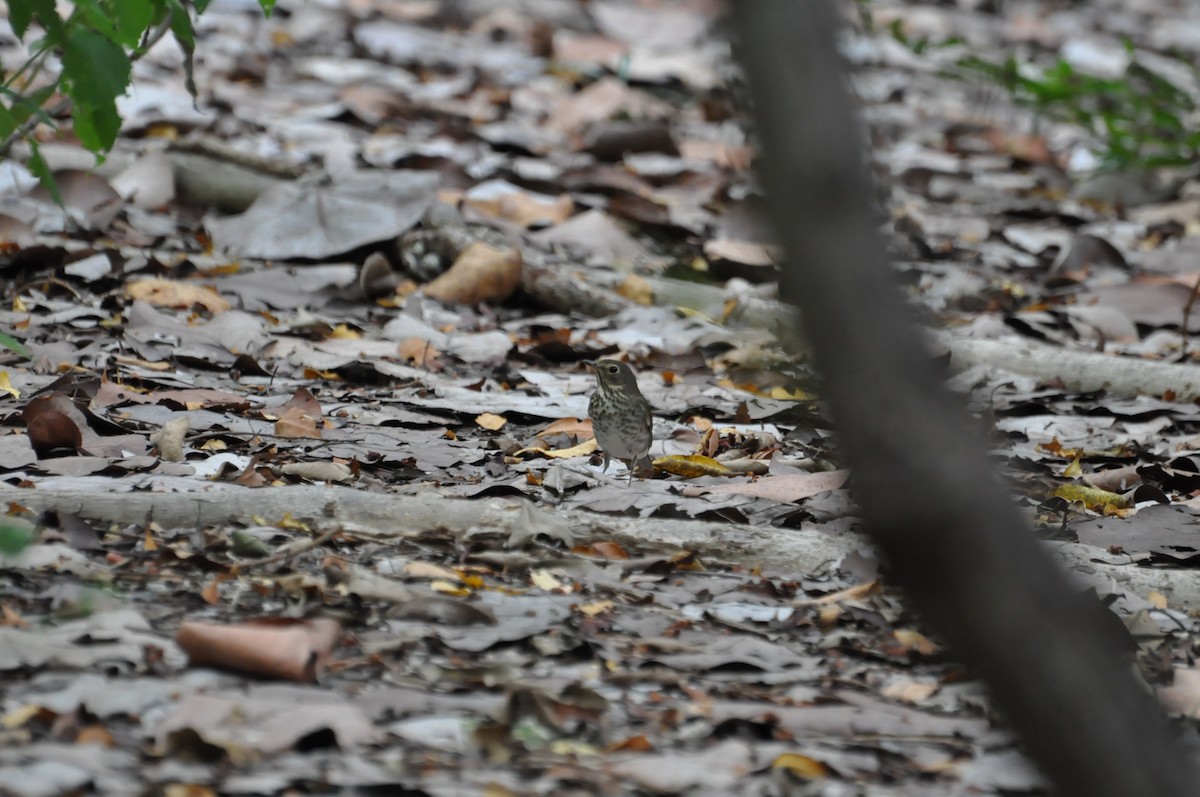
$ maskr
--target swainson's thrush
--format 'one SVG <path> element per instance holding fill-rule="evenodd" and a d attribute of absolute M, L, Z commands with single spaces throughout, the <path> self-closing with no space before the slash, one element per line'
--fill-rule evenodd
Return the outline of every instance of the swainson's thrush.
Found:
<path fill-rule="evenodd" d="M 612 459 L 622 460 L 629 468 L 631 479 L 635 469 L 644 469 L 650 464 L 648 454 L 652 441 L 652 416 L 651 407 L 640 391 L 633 371 L 624 363 L 609 358 L 585 363 L 597 377 L 597 389 L 590 397 L 589 410 L 595 438 L 603 453 L 605 471 Z"/>

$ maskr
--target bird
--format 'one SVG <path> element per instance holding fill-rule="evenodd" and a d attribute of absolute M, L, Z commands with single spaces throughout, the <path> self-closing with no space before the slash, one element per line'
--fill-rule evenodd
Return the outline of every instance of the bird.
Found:
<path fill-rule="evenodd" d="M 639 389 L 635 374 L 627 364 L 610 358 L 584 362 L 597 378 L 597 390 L 590 396 L 589 411 L 595 439 L 603 452 L 603 471 L 607 470 L 611 459 L 619 459 L 628 466 L 630 483 L 635 469 L 650 465 L 648 454 L 653 439 L 652 432 L 653 420 L 651 406 Z"/>

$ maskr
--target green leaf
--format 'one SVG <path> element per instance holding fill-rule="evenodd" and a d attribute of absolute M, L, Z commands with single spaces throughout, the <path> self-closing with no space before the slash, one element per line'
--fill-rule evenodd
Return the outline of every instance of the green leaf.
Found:
<path fill-rule="evenodd" d="M 31 359 L 31 353 L 22 343 L 6 333 L 0 330 L 0 345 L 27 359 Z"/>
<path fill-rule="evenodd" d="M 275 6 L 277 0 L 259 0 L 259 3 L 263 11 L 265 16 L 270 17 Z M 205 0 L 205 5 L 207 5 L 207 0 Z M 198 14 L 200 9 L 198 7 Z"/>
<path fill-rule="evenodd" d="M 147 29 L 152 25 L 157 12 L 156 4 L 145 0 L 109 0 L 115 24 L 116 41 L 128 47 L 136 47 Z"/>
<path fill-rule="evenodd" d="M 190 18 L 187 11 L 178 0 L 166 0 L 172 13 L 171 29 L 184 54 L 185 87 L 195 102 L 197 97 L 197 91 L 194 79 L 194 54 L 195 40 Z"/>
<path fill-rule="evenodd" d="M 55 0 L 11 0 L 8 4 L 10 21 L 13 31 L 19 39 L 23 39 L 32 21 L 36 18 L 47 30 L 61 32 L 61 21 L 56 13 Z"/>
<path fill-rule="evenodd" d="M 77 104 L 73 112 L 74 132 L 84 146 L 94 153 L 107 152 L 112 146 L 119 132 L 121 120 L 114 101 L 103 107 L 92 107 Z"/>
<path fill-rule="evenodd" d="M 0 87 L 0 94 L 11 99 L 11 109 L 4 109 L 0 105 L 0 111 L 8 116 L 0 124 L 1 129 L 10 119 L 14 127 L 3 131 L 2 135 L 6 136 L 14 129 L 25 122 L 32 116 L 37 115 L 41 121 L 54 127 L 54 120 L 45 112 L 43 105 L 58 88 L 57 82 L 43 87 L 27 95 L 23 95 L 10 89 Z"/>
<path fill-rule="evenodd" d="M 75 0 L 74 5 L 78 16 L 82 18 L 80 24 L 102 35 L 107 39 L 115 41 L 116 35 L 116 29 L 110 12 L 95 0 Z"/>
<path fill-rule="evenodd" d="M 30 138 L 29 142 L 31 149 L 30 157 L 26 165 L 34 175 L 38 177 L 42 186 L 46 188 L 57 205 L 64 208 L 64 202 L 52 172 L 41 153 L 37 142 Z"/>
<path fill-rule="evenodd" d="M 19 40 L 23 39 L 33 19 L 34 11 L 32 4 L 23 0 L 10 0 L 9 5 L 9 20 L 14 33 Z"/>
<path fill-rule="evenodd" d="M 62 58 L 64 78 L 68 81 L 71 97 L 77 104 L 93 107 L 103 107 L 115 104 L 115 99 L 126 91 L 131 79 L 131 64 L 128 56 L 123 49 L 94 31 L 83 29 L 76 29 L 70 33 L 65 45 Z"/>
<path fill-rule="evenodd" d="M 0 104 L 0 140 L 7 138 L 20 124 L 8 108 Z"/>
<path fill-rule="evenodd" d="M 14 556 L 20 553 L 32 540 L 31 532 L 25 525 L 15 522 L 11 519 L 0 517 L 0 554 L 8 556 Z"/>

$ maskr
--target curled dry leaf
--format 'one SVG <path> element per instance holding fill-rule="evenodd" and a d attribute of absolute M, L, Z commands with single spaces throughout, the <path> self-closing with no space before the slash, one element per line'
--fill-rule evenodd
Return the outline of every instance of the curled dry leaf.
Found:
<path fill-rule="evenodd" d="M 473 304 L 491 301 L 502 301 L 510 296 L 521 282 L 522 262 L 520 254 L 516 249 L 494 247 L 484 243 L 475 243 L 465 249 L 450 268 L 425 287 L 426 295 L 436 300 L 448 303 Z"/>
<path fill-rule="evenodd" d="M 328 462 L 306 462 L 302 463 L 288 463 L 279 470 L 285 475 L 295 476 L 313 481 L 336 482 L 350 481 L 353 477 L 353 473 L 350 467 L 342 463 Z"/>
<path fill-rule="evenodd" d="M 656 459 L 653 463 L 654 467 L 668 473 L 688 479 L 704 476 L 724 476 L 731 475 L 732 471 L 723 464 L 709 457 L 698 455 L 672 455 Z"/>
<path fill-rule="evenodd" d="M 213 314 L 224 312 L 231 308 L 231 304 L 211 288 L 193 283 L 161 279 L 146 279 L 130 282 L 125 288 L 126 293 L 131 299 L 143 301 L 151 305 L 185 309 L 198 305 Z"/>
<path fill-rule="evenodd" d="M 586 419 L 582 420 L 574 417 L 568 417 L 553 421 L 537 433 L 539 437 L 555 434 L 564 434 L 575 437 L 591 437 L 593 433 L 590 420 Z"/>
<path fill-rule="evenodd" d="M 182 622 L 176 635 L 176 642 L 188 656 L 190 667 L 210 667 L 299 682 L 312 682 L 330 656 L 340 634 L 340 626 L 334 619 L 314 618 L 302 621 L 282 620 L 264 620 L 235 625 L 226 625 L 189 621 Z"/>
<path fill-rule="evenodd" d="M 32 399 L 23 409 L 22 417 L 26 424 L 30 444 L 41 459 L 54 449 L 69 449 L 73 451 L 80 449 L 86 439 L 94 437 L 85 416 L 68 396 L 58 391 Z"/>
<path fill-rule="evenodd" d="M 429 341 L 419 337 L 409 337 L 397 343 L 397 353 L 401 360 L 437 372 L 443 369 L 444 365 L 439 359 L 442 352 Z"/>
<path fill-rule="evenodd" d="M 183 446 L 184 436 L 191 425 L 188 416 L 181 416 L 165 423 L 161 429 L 150 436 L 150 442 L 158 448 L 161 458 L 166 461 L 173 462 L 183 462 Z"/>
<path fill-rule="evenodd" d="M 592 437 L 572 447 L 564 449 L 550 450 L 533 446 L 520 449 L 512 455 L 519 457 L 524 454 L 535 454 L 552 459 L 566 459 L 581 456 L 587 456 L 597 450 L 598 446 L 596 440 Z"/>
<path fill-rule="evenodd" d="M 400 276 L 392 269 L 391 265 L 385 256 L 377 251 L 367 257 L 360 270 L 358 284 L 362 296 L 368 298 L 374 298 L 393 293 L 400 280 Z"/>

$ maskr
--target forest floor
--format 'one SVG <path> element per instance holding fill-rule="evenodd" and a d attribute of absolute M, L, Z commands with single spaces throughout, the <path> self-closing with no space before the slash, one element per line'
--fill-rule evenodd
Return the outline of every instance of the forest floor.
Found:
<path fill-rule="evenodd" d="M 0 350 L 0 494 L 8 498 L 0 562 L 0 794 L 24 797 L 89 794 L 736 795 L 1001 795 L 1046 793 L 977 682 L 926 635 L 861 536 L 819 381 L 790 349 L 796 324 L 775 293 L 781 256 L 764 224 L 743 90 L 717 0 L 281 1 L 268 19 L 254 2 L 215 1 L 197 21 L 196 102 L 187 94 L 179 49 L 166 39 L 136 63 L 118 148 L 99 168 L 65 131 L 37 131 L 64 196 L 64 213 L 16 159 L 0 163 L 0 329 L 23 341 L 31 358 Z M 845 3 L 844 45 L 867 130 L 882 227 L 901 285 L 955 357 L 951 383 L 989 428 L 992 453 L 1039 536 L 1125 623 L 1140 672 L 1191 740 L 1200 703 L 1197 493 L 1200 489 L 1200 414 L 1190 384 L 1200 320 L 1187 309 L 1200 275 L 1200 181 L 1185 163 L 1196 150 L 1200 9 L 1172 3 Z M 582 363 L 601 356 L 628 360 L 654 413 L 654 477 L 628 479 L 623 464 L 602 469 L 586 413 L 594 381 Z M 7 70 L 27 56 L 11 38 L 0 49 Z M 1103 369 L 1112 362 L 1145 368 L 1123 382 Z M 1147 171 L 1132 165 L 1170 155 L 1184 165 Z"/>

